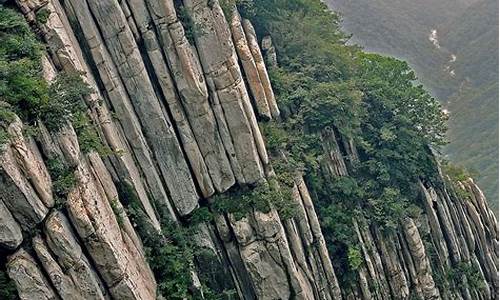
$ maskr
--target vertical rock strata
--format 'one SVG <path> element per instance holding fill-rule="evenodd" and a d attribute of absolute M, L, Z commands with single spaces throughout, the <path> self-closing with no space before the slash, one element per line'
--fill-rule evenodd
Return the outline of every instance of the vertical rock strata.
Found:
<path fill-rule="evenodd" d="M 23 134 L 23 124 L 18 118 L 8 127 L 9 142 L 0 154 L 0 248 L 8 254 L 6 268 L 22 299 L 133 299 L 152 300 L 171 295 L 157 295 L 156 281 L 146 260 L 142 243 L 121 202 L 120 188 L 130 186 L 154 230 L 160 230 L 165 219 L 180 223 L 208 198 L 238 185 L 255 185 L 274 175 L 257 120 L 279 119 L 280 114 L 255 32 L 250 22 L 241 18 L 233 6 L 231 16 L 225 16 L 218 0 L 63 0 L 16 0 L 18 7 L 47 43 L 47 56 L 43 60 L 45 78 L 50 82 L 61 72 L 78 72 L 94 91 L 84 102 L 102 140 L 115 153 L 101 157 L 96 152 L 82 153 L 74 128 L 68 122 L 57 132 L 51 132 L 41 123 L 36 138 Z M 298 211 L 292 218 L 283 218 L 273 207 L 268 213 L 252 210 L 241 218 L 231 214 L 218 214 L 214 222 L 200 224 L 193 240 L 210 254 L 210 262 L 196 257 L 192 278 L 208 279 L 210 286 L 218 290 L 234 290 L 239 299 L 498 299 L 498 222 L 486 204 L 483 194 L 471 180 L 461 183 L 466 196 L 458 196 L 454 189 L 420 181 L 424 213 L 418 218 L 401 220 L 396 232 L 386 233 L 360 219 L 352 220 L 363 260 L 357 272 L 357 282 L 348 287 L 340 283 L 335 272 L 313 203 L 305 182 L 299 177 L 292 188 L 292 197 Z M 349 162 L 358 158 L 352 140 L 346 141 L 329 127 L 322 134 L 324 157 L 320 167 L 327 177 L 348 176 Z M 76 182 L 62 205 L 56 197 L 47 164 L 55 158 L 70 168 Z M 460 265 L 475 266 L 482 284 L 478 288 L 463 275 L 460 281 L 444 278 L 448 286 L 459 285 L 459 289 L 445 289 L 436 274 Z M 267 63 L 274 66 L 278 63 L 270 36 L 263 39 Z M 36 22 L 36 12 L 43 8 L 50 12 L 46 23 Z M 192 24 L 180 22 L 179 4 Z"/>
<path fill-rule="evenodd" d="M 470 178 L 457 189 L 442 183 L 438 188 L 431 183 L 419 183 L 424 212 L 418 219 L 406 218 L 400 221 L 399 228 L 394 232 L 387 233 L 372 225 L 368 226 L 363 219 L 353 221 L 364 263 L 358 269 L 358 283 L 348 287 L 341 287 L 343 298 L 348 299 L 498 299 L 498 294 L 494 291 L 498 290 L 498 244 L 497 221 L 494 215 L 486 206 L 486 199 Z M 351 146 L 342 148 L 347 152 L 343 153 L 338 143 L 342 141 L 332 129 L 326 129 L 322 135 L 325 155 L 321 167 L 325 176 L 348 176 L 348 162 L 357 159 L 355 149 Z M 446 178 L 441 178 L 442 182 L 446 182 Z"/>

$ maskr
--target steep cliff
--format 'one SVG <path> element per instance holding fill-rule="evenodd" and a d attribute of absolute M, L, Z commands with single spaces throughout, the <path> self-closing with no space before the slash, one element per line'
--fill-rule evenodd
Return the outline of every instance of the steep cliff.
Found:
<path fill-rule="evenodd" d="M 481 192 L 471 179 L 456 182 L 441 174 L 437 161 L 431 162 L 438 175 L 413 181 L 420 212 L 398 216 L 391 229 L 360 214 L 349 216 L 350 235 L 356 246 L 337 256 L 337 242 L 328 232 L 329 216 L 323 205 L 323 191 L 305 167 L 294 164 L 294 153 L 275 135 L 298 111 L 280 98 L 284 88 L 272 89 L 280 68 L 280 42 L 273 46 L 273 29 L 258 21 L 263 3 L 256 0 L 256 14 L 248 14 L 248 3 L 238 2 L 241 11 L 258 23 L 257 33 L 249 20 L 240 16 L 234 2 L 213 0 L 83 0 L 17 0 L 8 4 L 21 13 L 2 7 L 0 22 L 1 55 L 0 118 L 2 150 L 0 160 L 0 279 L 5 299 L 268 299 L 498 299 L 498 226 Z M 340 123 L 316 128 L 321 138 L 319 154 L 313 158 L 323 182 L 334 182 L 353 173 L 355 162 L 364 160 L 363 150 L 358 154 L 358 139 Z M 313 10 L 327 11 L 323 5 L 314 0 Z M 349 254 L 348 268 L 338 260 Z M 345 97 L 360 98 L 364 93 L 352 92 Z M 346 68 L 340 60 L 335 69 Z M 333 94 L 343 95 L 341 90 L 331 90 Z M 327 76 L 329 70 L 315 70 Z M 343 112 L 350 121 L 352 112 Z"/>

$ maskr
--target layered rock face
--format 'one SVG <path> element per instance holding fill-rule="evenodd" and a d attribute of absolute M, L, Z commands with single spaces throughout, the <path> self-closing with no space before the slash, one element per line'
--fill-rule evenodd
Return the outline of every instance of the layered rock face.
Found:
<path fill-rule="evenodd" d="M 217 0 L 183 0 L 182 10 L 192 22 L 189 29 L 181 21 L 177 0 L 16 0 L 18 7 L 47 44 L 47 55 L 44 59 L 44 76 L 50 83 L 59 72 L 78 72 L 94 91 L 85 99 L 89 115 L 96 126 L 100 137 L 114 153 L 103 157 L 94 151 L 83 153 L 73 126 L 67 123 L 57 132 L 49 132 L 42 123 L 36 136 L 24 135 L 22 122 L 17 118 L 8 128 L 10 139 L 0 157 L 0 247 L 8 254 L 6 268 L 22 299 L 169 299 L 171 295 L 158 295 L 155 277 L 148 264 L 141 238 L 125 212 L 119 190 L 125 184 L 131 187 L 151 227 L 159 233 L 165 220 L 179 224 L 215 195 L 243 186 L 261 184 L 274 176 L 258 121 L 278 121 L 280 114 L 266 68 L 276 64 L 276 54 L 269 36 L 263 40 L 264 57 L 251 22 L 241 18 L 236 10 L 224 11 Z M 339 284 L 310 194 L 304 180 L 297 178 L 291 195 L 298 212 L 291 218 L 284 218 L 273 208 L 266 213 L 253 209 L 240 219 L 229 213 L 217 215 L 215 221 L 200 224 L 193 238 L 199 246 L 212 254 L 212 265 L 224 276 L 210 285 L 234 290 L 234 297 L 241 299 L 498 299 L 498 230 L 496 218 L 488 208 L 481 192 L 472 181 L 464 182 L 461 188 L 468 196 L 460 196 L 452 189 L 423 182 L 420 187 L 425 211 L 419 218 L 402 220 L 397 233 L 387 234 L 361 220 L 354 221 L 363 256 L 358 283 L 348 286 Z M 333 130 L 324 133 L 325 158 L 321 167 L 332 177 L 348 174 L 345 157 L 356 159 L 355 147 L 348 141 L 341 151 Z M 56 159 L 72 170 L 76 182 L 60 207 L 48 169 L 50 161 Z M 460 263 L 478 269 L 480 287 L 476 287 L 466 275 L 441 280 L 455 289 L 438 289 L 436 274 Z M 207 270 L 202 264 L 193 266 L 193 285 L 203 290 L 196 282 Z M 36 22 L 36 13 L 42 10 L 50 12 L 45 23 Z"/>
<path fill-rule="evenodd" d="M 366 220 L 359 218 L 353 220 L 363 260 L 357 272 L 357 282 L 353 282 L 342 288 L 343 299 L 498 299 L 498 223 L 493 212 L 487 208 L 487 200 L 472 179 L 463 182 L 457 187 L 450 186 L 447 179 L 441 175 L 440 183 L 419 183 L 423 211 L 415 216 L 405 218 L 400 221 L 396 231 L 384 232 L 376 226 L 367 224 Z M 348 175 L 349 162 L 358 158 L 355 149 L 349 141 L 340 146 L 333 130 L 326 130 L 324 134 L 324 149 L 327 154 L 322 169 L 327 175 L 335 177 Z"/>

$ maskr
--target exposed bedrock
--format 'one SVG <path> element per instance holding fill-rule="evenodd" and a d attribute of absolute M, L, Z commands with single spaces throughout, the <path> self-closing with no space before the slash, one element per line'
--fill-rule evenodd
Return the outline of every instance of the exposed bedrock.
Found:
<path fill-rule="evenodd" d="M 37 135 L 25 134 L 25 126 L 18 117 L 7 127 L 8 141 L 0 150 L 0 253 L 5 253 L 7 274 L 13 280 L 21 299 L 109 299 L 142 300 L 169 299 L 170 295 L 158 295 L 157 282 L 149 265 L 139 225 L 129 219 L 128 198 L 135 199 L 151 233 L 160 233 L 165 221 L 184 226 L 199 207 L 210 206 L 216 195 L 242 187 L 249 188 L 271 181 L 274 174 L 258 122 L 280 122 L 280 113 L 266 67 L 278 67 L 277 54 L 270 37 L 258 37 L 249 20 L 242 19 L 234 6 L 227 17 L 218 0 L 16 0 L 17 6 L 47 45 L 47 52 L 43 59 L 43 75 L 50 84 L 62 72 L 78 72 L 93 91 L 84 101 L 90 118 L 103 144 L 112 151 L 106 155 L 84 150 L 71 123 L 62 123 L 59 130 L 51 131 L 41 122 L 37 123 Z M 347 286 L 334 266 L 314 204 L 314 192 L 299 175 L 291 189 L 296 212 L 293 216 L 282 216 L 274 206 L 265 213 L 252 208 L 242 216 L 216 212 L 214 220 L 197 225 L 192 241 L 203 251 L 195 254 L 192 263 L 192 292 L 202 295 L 205 285 L 217 292 L 233 291 L 235 299 L 498 299 L 498 222 L 488 207 L 484 196 L 472 180 L 462 181 L 458 187 L 419 181 L 422 214 L 400 220 L 393 231 L 387 232 L 358 216 L 352 221 L 361 259 L 355 281 Z M 359 159 L 353 139 L 344 137 L 334 128 L 326 128 L 321 135 L 324 156 L 318 164 L 325 179 L 349 175 L 353 162 Z M 74 183 L 63 198 L 58 193 L 49 166 L 55 159 L 67 168 Z M 46 22 L 37 22 L 37 15 L 43 8 L 49 12 Z"/>

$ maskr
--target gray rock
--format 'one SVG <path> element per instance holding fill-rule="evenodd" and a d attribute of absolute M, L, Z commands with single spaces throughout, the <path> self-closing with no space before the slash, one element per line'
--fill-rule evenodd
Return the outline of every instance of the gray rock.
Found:
<path fill-rule="evenodd" d="M 22 172 L 21 168 L 17 163 L 11 147 L 8 147 L 0 156 L 0 191 L 1 189 L 0 198 L 21 227 L 26 230 L 29 230 L 44 219 L 48 212 L 48 208 L 44 204 L 37 194 L 35 190 Z"/>
<path fill-rule="evenodd" d="M 151 145 L 159 168 L 168 187 L 177 211 L 182 215 L 188 214 L 198 206 L 198 197 L 192 177 L 170 120 L 164 113 L 147 72 L 139 51 L 121 8 L 116 1 L 105 2 L 90 0 L 88 4 L 97 22 L 104 41 L 122 79 L 143 127 L 146 138 Z M 75 1 L 71 5 L 76 6 Z"/>
<path fill-rule="evenodd" d="M 47 244 L 57 261 L 58 266 L 54 267 L 64 270 L 64 276 L 60 275 L 61 278 L 66 277 L 69 282 L 63 285 L 53 281 L 59 279 L 51 279 L 54 285 L 58 290 L 60 295 L 65 299 L 61 290 L 68 289 L 70 285 L 74 291 L 67 294 L 69 295 L 72 293 L 86 299 L 108 299 L 107 293 L 104 289 L 104 286 L 88 259 L 83 252 L 83 250 L 75 235 L 67 218 L 61 212 L 54 212 L 49 215 L 45 223 L 45 231 L 47 235 Z M 45 270 L 50 273 L 47 268 L 44 263 Z M 39 251 L 36 253 L 40 256 Z"/>
<path fill-rule="evenodd" d="M 254 103 L 260 116 L 266 119 L 271 119 L 271 113 L 261 79 L 253 56 L 246 38 L 244 30 L 241 24 L 241 18 L 235 6 L 233 7 L 230 25 L 233 39 L 236 50 L 244 71 L 246 79 L 253 97 Z"/>
<path fill-rule="evenodd" d="M 7 271 L 9 276 L 14 282 L 21 300 L 55 300 L 60 298 L 52 288 L 46 278 L 41 271 L 39 266 L 32 256 L 23 249 L 19 249 L 17 252 L 7 258 Z"/>
<path fill-rule="evenodd" d="M 19 225 L 14 218 L 1 199 L 0 201 L 0 246 L 9 250 L 14 250 L 20 245 L 23 240 L 21 229 Z"/>
<path fill-rule="evenodd" d="M 256 65 L 258 72 L 260 80 L 262 84 L 271 113 L 274 118 L 279 118 L 280 113 L 274 94 L 267 71 L 258 43 L 256 34 L 252 24 L 249 20 L 244 19 L 242 23 L 248 43 Z"/>
<path fill-rule="evenodd" d="M 172 1 L 149 0 L 147 3 L 159 34 L 159 40 L 162 47 L 155 46 L 158 50 L 163 49 L 170 71 L 166 70 L 166 63 L 155 64 L 155 69 L 162 65 L 165 70 L 158 70 L 159 80 L 170 109 L 179 127 L 184 124 L 184 131 L 191 134 L 185 137 L 192 143 L 196 143 L 206 164 L 210 176 L 217 191 L 222 192 L 226 190 L 236 182 L 220 135 L 216 119 L 209 102 L 207 86 L 201 68 L 200 63 L 186 37 L 182 26 L 177 18 Z M 195 159 L 192 164 L 199 165 Z M 178 95 L 174 94 L 177 87 Z M 204 30 L 200 24 L 200 31 Z"/>
<path fill-rule="evenodd" d="M 433 280 L 431 266 L 426 254 L 424 246 L 417 228 L 415 224 L 411 218 L 406 218 L 401 222 L 404 229 L 404 233 L 414 264 L 417 274 L 419 284 L 425 299 L 441 299 L 440 294 Z"/>
<path fill-rule="evenodd" d="M 264 176 L 260 158 L 264 158 L 262 149 L 263 143 L 250 102 L 236 58 L 236 53 L 233 45 L 229 28 L 218 1 L 213 1 L 210 6 L 206 1 L 194 0 L 186 0 L 184 3 L 188 13 L 195 24 L 203 24 L 203 34 L 195 35 L 196 46 L 209 88 L 218 98 L 231 136 L 237 160 L 241 167 L 245 183 L 254 183 L 261 180 Z"/>

